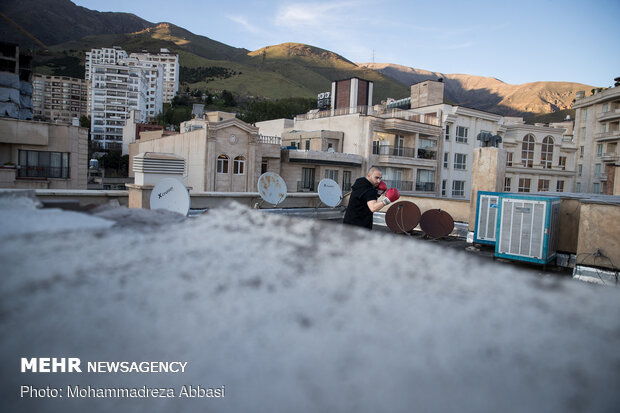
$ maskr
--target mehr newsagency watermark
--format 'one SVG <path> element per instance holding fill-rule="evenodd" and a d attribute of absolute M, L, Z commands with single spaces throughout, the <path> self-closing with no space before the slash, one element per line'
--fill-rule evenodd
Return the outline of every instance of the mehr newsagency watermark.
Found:
<path fill-rule="evenodd" d="M 208 386 L 192 384 L 183 385 L 177 387 L 129 386 L 118 386 L 100 387 L 88 385 L 75 384 L 63 386 L 43 386 L 21 385 L 19 392 L 21 398 L 176 398 L 225 398 L 225 386 Z M 21 373 L 99 373 L 113 374 L 118 373 L 185 373 L 188 361 L 90 361 L 83 364 L 79 358 L 21 358 Z"/>

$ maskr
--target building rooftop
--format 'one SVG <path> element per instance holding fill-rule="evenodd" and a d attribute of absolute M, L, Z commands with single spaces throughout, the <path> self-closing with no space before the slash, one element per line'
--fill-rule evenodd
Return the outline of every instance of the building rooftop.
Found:
<path fill-rule="evenodd" d="M 232 204 L 180 222 L 143 210 L 101 210 L 88 215 L 56 211 L 55 226 L 50 225 L 49 210 L 38 210 L 32 198 L 0 198 L 0 215 L 6 223 L 0 246 L 3 275 L 0 279 L 1 303 L 0 330 L 3 340 L 0 362 L 15 369 L 4 372 L 3 403 L 9 411 L 50 411 L 87 410 L 97 412 L 140 410 L 190 412 L 205 406 L 218 411 L 374 412 L 447 411 L 613 411 L 617 406 L 617 384 L 620 379 L 620 328 L 618 291 L 558 277 L 541 277 L 512 267 L 481 261 L 461 251 L 448 252 L 417 240 L 321 222 L 266 214 Z M 36 387 L 77 385 L 99 387 L 171 387 L 178 394 L 183 385 L 226 388 L 226 398 L 201 401 L 190 399 L 55 399 L 19 398 L 16 389 L 25 382 Z M 79 357 L 85 365 L 87 361 L 187 361 L 183 374 L 18 374 L 17 362 L 23 355 Z"/>

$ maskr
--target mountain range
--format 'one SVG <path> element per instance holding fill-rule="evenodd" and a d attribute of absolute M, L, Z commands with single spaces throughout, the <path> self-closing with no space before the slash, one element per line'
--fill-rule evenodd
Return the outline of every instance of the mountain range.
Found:
<path fill-rule="evenodd" d="M 0 26 L 0 35 L 3 40 L 17 43 L 24 47 L 38 47 L 35 51 L 35 73 L 84 77 L 84 53 L 92 48 L 120 46 L 129 52 L 147 50 L 155 53 L 162 47 L 178 54 L 181 68 L 181 88 L 217 91 L 226 89 L 238 95 L 250 98 L 316 97 L 317 93 L 330 90 L 332 81 L 357 76 L 374 82 L 374 99 L 376 103 L 389 97 L 397 99 L 409 96 L 409 86 L 422 80 L 443 78 L 445 85 L 445 97 L 448 102 L 498 114 L 531 117 L 535 114 L 557 114 L 553 120 L 559 120 L 569 113 L 576 91 L 591 90 L 593 86 L 568 82 L 537 82 L 518 85 L 507 84 L 497 79 L 463 74 L 446 74 L 392 64 L 378 63 L 355 63 L 333 52 L 304 44 L 288 43 L 266 47 L 253 51 L 233 47 L 204 36 L 197 35 L 170 23 L 152 23 L 132 14 L 93 11 L 76 5 L 68 0 L 4 0 L 0 5 L 0 12 L 12 22 Z M 47 45 L 47 50 L 42 50 L 31 40 L 31 35 Z"/>

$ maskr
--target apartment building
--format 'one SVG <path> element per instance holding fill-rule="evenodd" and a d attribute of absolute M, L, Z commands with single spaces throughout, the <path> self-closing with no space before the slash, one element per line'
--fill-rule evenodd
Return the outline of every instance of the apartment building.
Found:
<path fill-rule="evenodd" d="M 620 139 L 620 78 L 616 78 L 615 87 L 603 90 L 595 89 L 590 96 L 586 96 L 584 91 L 578 92 L 573 107 L 576 111 L 575 129 L 578 145 L 578 169 L 576 187 L 576 192 L 614 194 L 614 187 L 620 188 L 619 175 L 620 167 L 620 150 L 618 146 Z M 620 192 L 618 188 L 615 193 Z"/>
<path fill-rule="evenodd" d="M 161 64 L 163 68 L 163 103 L 170 103 L 178 91 L 179 83 L 179 59 L 177 54 L 173 54 L 167 49 L 161 48 L 159 53 L 151 53 L 144 51 L 137 53 L 131 53 L 130 57 L 134 57 L 142 61 L 149 62 L 153 62 Z"/>
<path fill-rule="evenodd" d="M 87 129 L 76 126 L 37 121 L 0 118 L 0 188 L 36 189 L 87 189 L 87 168 L 88 144 Z"/>
<path fill-rule="evenodd" d="M 117 64 L 93 64 L 92 69 L 91 86 L 91 137 L 94 144 L 103 149 L 121 149 L 122 143 L 123 128 L 129 115 L 130 110 L 137 109 L 142 114 L 146 114 L 148 83 L 146 71 L 139 67 Z M 142 115 L 140 122 L 146 121 L 146 116 Z"/>
<path fill-rule="evenodd" d="M 29 53 L 21 51 L 18 45 L 12 43 L 0 42 L 0 117 L 8 117 L 16 119 L 33 119 L 33 104 L 32 97 L 33 93 L 32 80 L 32 65 L 33 57 Z"/>
<path fill-rule="evenodd" d="M 306 114 L 296 116 L 292 123 L 267 121 L 266 125 L 270 133 L 279 133 L 273 129 L 279 124 L 287 128 L 281 135 L 284 141 L 287 132 L 295 132 L 327 131 L 340 133 L 343 139 L 338 144 L 339 151 L 328 152 L 330 147 L 323 148 L 325 160 L 331 156 L 335 158 L 348 154 L 354 159 L 361 157 L 361 165 L 341 165 L 342 176 L 337 180 L 344 188 L 351 184 L 345 167 L 352 168 L 351 172 L 359 170 L 361 175 L 372 166 L 381 167 L 387 185 L 398 189 L 402 192 L 434 195 L 438 195 L 439 163 L 437 154 L 441 151 L 441 132 L 440 122 L 435 113 L 423 114 L 400 110 L 388 110 L 380 105 L 372 106 L 373 83 L 356 78 L 332 82 L 331 109 L 322 111 L 314 110 Z M 296 147 L 295 151 L 311 151 L 312 142 L 307 143 L 302 139 L 301 147 Z M 261 130 L 263 123 L 258 121 L 257 125 Z M 289 156 L 298 154 L 290 150 Z M 334 162 L 343 162 L 334 158 Z M 359 177 L 353 176 L 352 181 Z"/>
<path fill-rule="evenodd" d="M 95 142 L 102 148 L 120 148 L 122 140 L 122 128 L 132 109 L 140 110 L 141 118 L 139 122 L 153 121 L 162 110 L 164 101 L 170 101 L 178 88 L 178 55 L 174 55 L 164 49 L 158 54 L 150 54 L 145 52 L 128 54 L 119 47 L 95 49 L 86 54 L 86 77 L 89 93 L 89 112 L 91 116 L 91 133 Z"/>
<path fill-rule="evenodd" d="M 33 109 L 35 119 L 60 123 L 71 124 L 73 119 L 83 116 L 88 116 L 88 91 L 87 82 L 83 79 L 64 76 L 55 76 L 34 74 L 33 79 Z"/>
<path fill-rule="evenodd" d="M 575 187 L 577 151 L 577 145 L 573 138 L 570 128 L 556 127 L 549 127 L 541 124 L 531 125 L 526 125 L 522 118 L 515 118 L 505 117 L 504 122 L 505 132 L 503 146 L 506 151 L 506 174 L 504 184 L 504 192 L 573 192 Z"/>

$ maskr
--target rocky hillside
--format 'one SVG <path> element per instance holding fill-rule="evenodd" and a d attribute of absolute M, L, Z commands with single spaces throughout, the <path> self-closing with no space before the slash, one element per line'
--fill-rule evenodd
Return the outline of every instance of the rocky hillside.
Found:
<path fill-rule="evenodd" d="M 494 112 L 506 115 L 518 115 L 524 112 L 535 113 L 549 113 L 569 109 L 577 91 L 584 90 L 589 91 L 594 86 L 568 82 L 536 82 L 517 85 L 508 84 L 494 78 L 460 74 L 445 74 L 392 64 L 376 63 L 365 63 L 359 65 L 376 70 L 385 75 L 406 85 L 417 83 L 425 80 L 443 78 L 445 85 L 445 95 L 447 99 L 458 104 L 482 110 Z"/>

